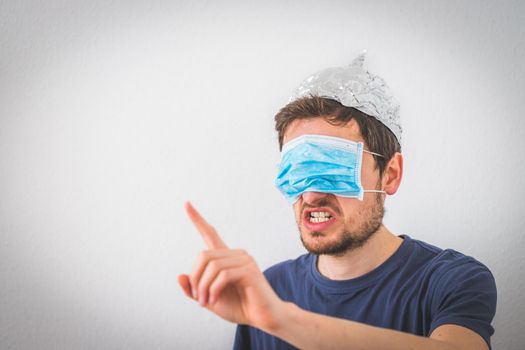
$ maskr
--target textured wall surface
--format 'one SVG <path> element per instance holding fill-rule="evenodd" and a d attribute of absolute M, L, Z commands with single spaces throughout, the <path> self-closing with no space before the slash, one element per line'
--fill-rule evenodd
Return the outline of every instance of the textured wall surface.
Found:
<path fill-rule="evenodd" d="M 393 231 L 476 257 L 493 271 L 498 285 L 498 309 L 495 321 L 494 349 L 525 349 L 524 257 L 525 131 L 523 92 L 525 85 L 525 10 L 524 1 L 396 1 L 268 1 L 264 2 L 150 1 L 0 1 L 0 349 L 213 349 L 230 347 L 235 328 L 185 298 L 176 284 L 176 274 L 189 271 L 195 255 L 205 247 L 183 212 L 183 201 L 191 199 L 231 246 L 247 248 L 262 268 L 303 253 L 291 210 L 272 185 L 279 157 L 272 117 L 287 101 L 289 93 L 302 79 L 321 68 L 346 64 L 363 49 L 368 49 L 367 68 L 386 79 L 401 104 L 404 132 L 405 175 L 399 192 L 387 200 L 386 225 Z"/>

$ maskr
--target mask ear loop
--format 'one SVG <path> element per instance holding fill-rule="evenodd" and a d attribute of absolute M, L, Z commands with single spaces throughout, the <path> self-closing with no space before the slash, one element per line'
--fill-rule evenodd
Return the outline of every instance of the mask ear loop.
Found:
<path fill-rule="evenodd" d="M 386 158 L 385 156 L 371 151 L 365 150 L 363 150 L 363 151 L 372 155 L 380 157 L 385 159 Z M 381 193 L 385 194 L 387 193 L 383 190 L 364 190 L 363 188 L 363 192 L 374 193 Z"/>
<path fill-rule="evenodd" d="M 386 158 L 386 157 L 382 155 L 371 151 L 365 150 L 363 150 L 363 151 L 372 155 L 378 156 L 382 158 Z"/>
<path fill-rule="evenodd" d="M 363 192 L 374 193 L 382 193 L 386 194 L 387 193 L 383 190 L 363 190 Z"/>

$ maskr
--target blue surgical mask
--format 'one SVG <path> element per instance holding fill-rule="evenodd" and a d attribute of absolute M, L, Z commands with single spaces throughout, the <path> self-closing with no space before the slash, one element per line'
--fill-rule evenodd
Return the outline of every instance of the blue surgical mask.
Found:
<path fill-rule="evenodd" d="M 363 200 L 364 192 L 373 192 L 386 193 L 380 190 L 363 190 L 361 183 L 361 169 L 363 152 L 383 157 L 379 154 L 364 150 L 362 142 L 355 142 L 342 138 L 320 135 L 303 135 L 285 144 L 282 149 L 278 175 L 275 182 L 277 187 L 291 204 L 295 203 L 301 194 L 308 192 L 316 192 L 329 193 L 339 196 Z"/>

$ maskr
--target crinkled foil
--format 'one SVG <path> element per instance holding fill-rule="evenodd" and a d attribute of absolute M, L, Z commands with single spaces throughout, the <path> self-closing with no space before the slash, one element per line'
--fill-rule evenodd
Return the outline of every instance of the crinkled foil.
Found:
<path fill-rule="evenodd" d="M 365 52 L 356 57 L 348 67 L 342 67 L 328 68 L 314 74 L 309 77 L 295 90 L 290 98 L 290 101 L 303 97 L 314 95 L 328 98 L 336 100 L 345 106 L 353 107 L 377 119 L 390 129 L 401 143 L 402 130 L 399 113 L 399 104 L 393 97 L 387 84 L 381 77 L 372 74 L 363 68 Z"/>

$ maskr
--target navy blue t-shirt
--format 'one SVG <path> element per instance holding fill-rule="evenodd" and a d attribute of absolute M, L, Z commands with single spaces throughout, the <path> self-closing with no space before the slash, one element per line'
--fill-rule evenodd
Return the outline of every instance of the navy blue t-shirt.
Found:
<path fill-rule="evenodd" d="M 294 260 L 289 260 L 270 267 L 264 273 L 269 282 L 281 299 L 292 302 L 304 309 L 317 313 L 428 337 L 439 325 L 452 324 L 463 326 L 476 332 L 490 345 L 490 338 L 494 331 L 491 323 L 496 311 L 496 287 L 494 278 L 489 269 L 473 258 L 450 249 L 444 250 L 402 234 L 403 242 L 396 252 L 381 265 L 367 274 L 353 279 L 340 281 L 331 280 L 321 275 L 317 268 L 317 255 L 305 254 Z M 296 349 L 291 345 L 256 328 L 244 325 L 238 325 L 233 349 Z"/>

